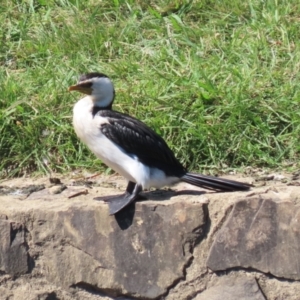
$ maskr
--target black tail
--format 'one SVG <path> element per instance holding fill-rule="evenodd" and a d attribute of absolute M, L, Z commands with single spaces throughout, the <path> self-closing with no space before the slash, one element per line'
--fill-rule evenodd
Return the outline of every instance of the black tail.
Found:
<path fill-rule="evenodd" d="M 181 181 L 194 185 L 198 187 L 214 190 L 221 191 L 245 191 L 250 189 L 251 185 L 252 184 L 243 183 L 236 181 L 210 176 L 192 173 L 186 173 L 182 178 L 181 176 Z"/>

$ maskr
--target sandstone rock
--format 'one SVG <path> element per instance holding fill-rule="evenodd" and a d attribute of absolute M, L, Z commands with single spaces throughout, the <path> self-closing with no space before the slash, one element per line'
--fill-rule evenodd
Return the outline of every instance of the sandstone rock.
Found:
<path fill-rule="evenodd" d="M 123 293 L 150 298 L 155 298 L 166 292 L 168 287 L 175 281 L 183 277 L 185 266 L 190 262 L 192 249 L 197 240 L 201 238 L 202 232 L 201 228 L 205 225 L 206 216 L 203 205 L 175 203 L 171 205 L 146 205 L 138 203 L 136 211 L 132 210 L 119 215 L 117 219 L 108 215 L 106 207 L 100 206 L 102 209 L 90 207 L 75 208 L 71 207 L 66 211 L 54 213 L 55 227 L 49 230 L 48 220 L 40 227 L 38 232 L 33 229 L 32 234 L 34 243 L 46 243 L 48 235 L 55 232 L 55 243 L 64 244 L 63 250 L 53 251 L 47 251 L 47 256 L 52 258 L 46 264 L 50 271 L 47 275 L 50 281 L 67 286 L 80 286 L 87 284 L 105 290 L 114 289 Z"/>
<path fill-rule="evenodd" d="M 51 194 L 49 187 L 32 191 L 23 197 L 11 193 L 12 189 L 19 190 L 20 186 L 46 184 L 50 178 L 37 179 L 17 179 L 18 184 L 9 182 L 1 195 L 0 208 L 0 298 L 16 300 L 60 300 L 154 299 L 175 300 L 194 299 L 198 300 L 237 299 L 298 300 L 300 291 L 299 273 L 297 264 L 299 228 L 298 219 L 300 186 L 286 186 L 281 182 L 268 181 L 269 187 L 257 188 L 245 193 L 204 193 L 186 184 L 175 187 L 180 191 L 164 190 L 144 193 L 148 201 L 138 202 L 127 211 L 115 217 L 108 216 L 108 206 L 100 201 L 93 201 L 94 197 L 119 193 L 126 188 L 126 183 L 114 177 L 106 187 L 91 185 L 86 195 L 81 193 L 87 186 L 71 186 L 63 179 L 68 188 L 57 194 Z M 207 268 L 207 264 L 217 271 L 227 271 L 215 273 Z"/>
<path fill-rule="evenodd" d="M 208 257 L 207 266 L 214 271 L 224 270 L 236 267 L 249 268 L 255 269 L 266 273 L 270 273 L 278 277 L 282 277 L 290 279 L 300 279 L 300 265 L 299 261 L 300 245 L 300 208 L 295 206 L 292 202 L 284 201 L 278 201 L 274 195 L 271 199 L 269 195 L 261 195 L 252 198 L 241 200 L 234 205 L 229 217 L 216 236 Z"/>
<path fill-rule="evenodd" d="M 150 201 L 138 202 L 128 210 L 120 213 L 116 217 L 108 215 L 108 206 L 102 202 L 92 200 L 94 196 L 86 195 L 70 199 L 66 197 L 62 199 L 60 195 L 67 195 L 71 192 L 67 190 L 58 195 L 45 194 L 45 191 L 40 191 L 41 198 L 46 200 L 39 200 L 38 193 L 18 203 L 18 209 L 6 208 L 9 200 L 4 198 L 1 202 L 3 210 L 11 217 L 18 220 L 26 219 L 26 223 L 30 236 L 30 249 L 36 249 L 37 267 L 45 275 L 48 281 L 66 289 L 71 287 L 75 288 L 92 289 L 114 296 L 123 295 L 153 299 L 167 293 L 169 287 L 184 277 L 186 267 L 191 263 L 193 248 L 203 237 L 205 233 L 203 229 L 207 220 L 207 204 L 199 202 L 187 201 L 183 202 L 176 198 L 171 200 L 158 202 Z"/>
<path fill-rule="evenodd" d="M 21 224 L 7 220 L 0 220 L 0 270 L 12 275 L 16 275 L 25 274 L 29 269 L 28 263 L 29 259 L 27 251 L 27 246 L 25 242 L 25 233 L 24 228 Z"/>
<path fill-rule="evenodd" d="M 265 300 L 265 298 L 262 294 L 254 278 L 248 278 L 244 277 L 238 278 L 232 278 L 222 277 L 213 287 L 209 288 L 200 294 L 196 296 L 193 300 L 228 300 L 226 299 L 235 300 Z"/>
<path fill-rule="evenodd" d="M 58 184 L 60 185 L 55 185 L 50 187 L 49 189 L 49 193 L 52 194 L 59 194 L 67 188 L 66 185 L 62 184 Z"/>

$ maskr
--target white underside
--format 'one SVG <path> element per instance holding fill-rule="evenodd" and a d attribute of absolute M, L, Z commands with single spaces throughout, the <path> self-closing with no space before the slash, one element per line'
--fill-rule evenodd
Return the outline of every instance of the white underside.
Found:
<path fill-rule="evenodd" d="M 107 119 L 99 116 L 93 117 L 91 113 L 93 102 L 89 96 L 88 96 L 76 102 L 73 112 L 73 123 L 76 133 L 81 140 L 83 142 L 88 146 L 90 150 L 108 166 L 115 171 L 126 178 L 128 180 L 140 184 L 145 189 L 152 187 L 160 188 L 161 187 L 171 185 L 179 181 L 178 177 L 167 177 L 164 172 L 156 168 L 151 168 L 146 166 L 139 162 L 137 158 L 128 155 L 118 146 L 111 141 L 104 135 L 101 133 L 100 128 L 101 124 L 107 123 Z"/>

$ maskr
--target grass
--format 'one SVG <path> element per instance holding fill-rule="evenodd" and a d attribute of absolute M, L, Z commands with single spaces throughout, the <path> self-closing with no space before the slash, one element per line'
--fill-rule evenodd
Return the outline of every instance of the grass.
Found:
<path fill-rule="evenodd" d="M 117 96 L 114 108 L 143 120 L 165 138 L 183 164 L 196 171 L 211 168 L 219 170 L 249 166 L 277 168 L 281 166 L 298 165 L 300 150 L 300 88 L 300 4 L 298 0 L 250 0 L 246 1 L 230 0 L 125 1 L 49 0 L 2 0 L 0 8 L 0 110 L 0 168 L 2 177 L 49 171 L 63 172 L 82 168 L 91 170 L 106 169 L 75 136 L 72 126 L 72 106 L 81 95 L 67 93 L 67 87 L 76 82 L 79 74 L 91 71 L 104 72 L 114 80 Z"/>

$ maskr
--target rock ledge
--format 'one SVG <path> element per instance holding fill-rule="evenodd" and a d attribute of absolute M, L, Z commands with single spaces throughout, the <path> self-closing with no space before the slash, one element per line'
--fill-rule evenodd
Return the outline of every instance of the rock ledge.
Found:
<path fill-rule="evenodd" d="M 211 193 L 182 184 L 173 190 L 157 191 L 145 193 L 148 201 L 137 202 L 128 209 L 114 217 L 108 216 L 108 207 L 104 202 L 92 200 L 95 196 L 120 193 L 126 183 L 119 179 L 113 179 L 114 186 L 110 185 L 109 179 L 102 180 L 100 185 L 82 193 L 87 187 L 66 185 L 63 189 L 56 188 L 57 193 L 53 193 L 54 188 L 49 186 L 46 178 L 37 180 L 27 179 L 3 182 L 1 186 L 2 190 L 0 205 L 0 291 L 3 299 L 28 300 L 73 299 L 180 299 L 211 300 L 236 299 L 257 300 L 299 299 L 300 291 L 300 216 L 299 202 L 300 186 L 286 186 L 279 182 L 271 182 L 268 187 L 255 188 L 251 191 L 242 193 Z M 31 185 L 29 189 L 19 188 Z"/>

